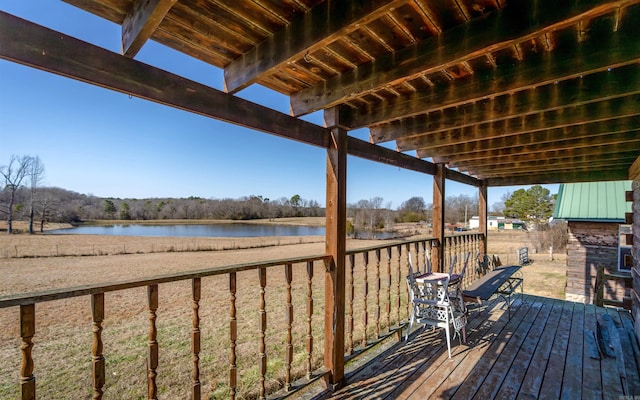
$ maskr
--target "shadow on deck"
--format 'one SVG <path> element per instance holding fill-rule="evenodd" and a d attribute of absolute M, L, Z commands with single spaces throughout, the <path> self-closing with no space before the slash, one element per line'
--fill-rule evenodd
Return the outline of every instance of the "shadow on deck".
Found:
<path fill-rule="evenodd" d="M 513 399 L 562 398 L 581 399 L 619 399 L 623 396 L 640 396 L 640 351 L 632 327 L 632 319 L 627 311 L 525 295 L 514 300 L 510 320 L 502 302 L 494 302 L 481 309 L 473 309 L 469 319 L 467 344 L 461 345 L 456 340 L 451 359 L 447 357 L 444 330 L 419 330 L 405 342 L 397 343 L 364 366 L 347 374 L 347 386 L 333 393 L 320 390 L 300 394 L 299 398 L 316 399 L 424 399 L 428 398 L 441 399 Z"/>

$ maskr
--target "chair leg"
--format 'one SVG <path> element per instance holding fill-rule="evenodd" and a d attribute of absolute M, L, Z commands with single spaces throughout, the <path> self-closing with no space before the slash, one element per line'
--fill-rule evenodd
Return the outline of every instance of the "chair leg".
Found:
<path fill-rule="evenodd" d="M 405 333 L 405 339 L 403 340 L 407 341 L 408 340 L 408 336 L 411 330 L 412 326 L 414 322 L 415 316 L 413 312 L 412 311 L 411 316 L 409 322 L 409 324 Z"/>
<path fill-rule="evenodd" d="M 450 335 L 449 324 L 448 323 L 446 327 L 445 328 L 445 332 L 447 341 L 448 355 L 450 359 L 451 357 L 451 345 L 450 341 L 451 341 Z"/>

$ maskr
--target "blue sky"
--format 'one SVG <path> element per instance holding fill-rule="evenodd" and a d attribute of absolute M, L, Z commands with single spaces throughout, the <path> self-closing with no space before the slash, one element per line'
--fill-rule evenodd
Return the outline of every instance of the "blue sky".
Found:
<path fill-rule="evenodd" d="M 45 167 L 45 184 L 96 196 L 128 198 L 169 197 L 237 198 L 256 194 L 273 199 L 298 194 L 305 199 L 325 203 L 325 150 L 192 114 L 6 61 L 0 60 L 0 165 L 6 165 L 13 154 L 39 156 Z M 116 52 L 120 51 L 120 27 L 59 1 L 43 0 L 2 1 L 1 10 Z M 348 203 L 380 196 L 394 209 L 413 196 L 423 197 L 428 204 L 432 202 L 432 177 L 352 157 L 348 157 Z M 143 46 L 136 59 L 221 90 L 223 86 L 223 71 L 150 41 Z M 237 95 L 288 114 L 288 98 L 254 84 Z M 447 181 L 447 196 L 464 194 L 476 196 L 476 188 Z M 489 207 L 505 194 L 519 187 L 489 188 Z M 321 126 L 323 114 L 317 113 L 304 118 Z M 349 134 L 368 141 L 368 130 L 359 130 Z M 547 185 L 553 194 L 557 192 L 557 185 Z"/>

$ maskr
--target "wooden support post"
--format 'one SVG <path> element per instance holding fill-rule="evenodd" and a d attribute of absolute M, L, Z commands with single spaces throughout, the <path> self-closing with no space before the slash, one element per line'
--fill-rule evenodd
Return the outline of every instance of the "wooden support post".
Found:
<path fill-rule="evenodd" d="M 324 117 L 326 126 L 331 130 L 331 138 L 327 152 L 326 183 L 326 230 L 325 249 L 330 258 L 326 265 L 325 284 L 324 365 L 330 372 L 325 377 L 325 382 L 328 387 L 335 390 L 344 384 L 344 361 L 345 291 L 346 219 L 346 182 L 347 160 L 347 130 L 339 124 L 339 109 L 335 107 L 325 111 Z"/>
<path fill-rule="evenodd" d="M 444 272 L 444 263 L 445 251 L 444 246 L 445 228 L 444 224 L 445 218 L 444 212 L 445 186 L 445 168 L 444 164 L 436 164 L 436 173 L 433 177 L 434 186 L 433 187 L 433 212 L 432 221 L 433 236 L 437 241 L 437 242 L 433 249 L 432 267 L 434 272 Z"/>
<path fill-rule="evenodd" d="M 488 243 L 487 239 L 488 229 L 487 225 L 488 203 L 487 201 L 488 197 L 487 182 L 483 179 L 482 184 L 479 188 L 479 231 L 482 236 L 479 245 L 480 250 L 479 250 L 482 255 L 486 254 L 487 250 Z"/>
<path fill-rule="evenodd" d="M 20 380 L 21 400 L 36 400 L 36 380 L 33 373 L 34 367 L 34 362 L 32 356 L 33 343 L 32 340 L 35 333 L 35 304 L 20 305 L 20 334 L 22 342 L 21 347 L 22 359 L 20 369 Z"/>

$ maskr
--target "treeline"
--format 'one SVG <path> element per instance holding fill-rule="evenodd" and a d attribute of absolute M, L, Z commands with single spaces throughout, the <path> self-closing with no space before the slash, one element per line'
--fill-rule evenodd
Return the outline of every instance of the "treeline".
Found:
<path fill-rule="evenodd" d="M 298 195 L 273 200 L 259 196 L 251 196 L 234 199 L 207 199 L 198 197 L 135 199 L 105 198 L 83 194 L 55 187 L 39 187 L 35 196 L 27 187 L 16 190 L 14 194 L 13 213 L 14 220 L 28 220 L 32 198 L 36 224 L 47 222 L 76 223 L 87 220 L 165 220 L 174 219 L 197 220 L 212 219 L 243 220 L 294 217 L 320 217 L 325 215 L 325 208 L 320 206 L 317 201 L 304 199 Z M 427 204 L 422 197 L 412 197 L 393 210 L 391 203 L 383 204 L 383 198 L 376 197 L 368 200 L 362 200 L 348 205 L 348 216 L 354 228 L 360 230 L 376 230 L 393 229 L 394 223 L 405 222 L 432 222 L 432 204 Z M 465 219 L 477 214 L 478 210 L 477 198 L 461 195 L 446 198 L 446 223 L 463 223 Z M 0 216 L 6 216 L 7 190 L 0 192 Z"/>
<path fill-rule="evenodd" d="M 273 200 L 259 196 L 252 196 L 235 199 L 207 199 L 199 197 L 136 199 L 102 198 L 53 187 L 39 187 L 35 201 L 36 221 L 71 223 L 76 223 L 86 220 L 151 220 L 174 219 L 222 219 L 241 220 L 292 217 L 312 217 L 325 215 L 325 210 L 316 201 L 303 199 L 299 195 Z M 26 220 L 28 211 L 29 191 L 25 188 L 16 191 L 13 209 L 15 220 Z"/>

